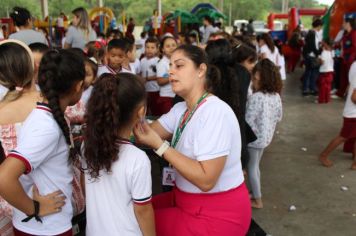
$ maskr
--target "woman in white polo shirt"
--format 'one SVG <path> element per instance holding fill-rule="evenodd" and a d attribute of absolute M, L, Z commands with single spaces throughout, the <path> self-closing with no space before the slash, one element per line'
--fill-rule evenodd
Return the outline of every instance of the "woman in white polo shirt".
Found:
<path fill-rule="evenodd" d="M 153 200 L 155 215 L 157 235 L 230 235 L 243 236 L 247 233 L 251 218 L 250 202 L 245 184 L 240 160 L 241 146 L 241 139 L 238 121 L 232 109 L 224 102 L 215 96 L 207 92 L 210 85 L 214 84 L 218 78 L 216 69 L 210 68 L 207 62 L 207 56 L 203 50 L 195 46 L 183 45 L 176 49 L 171 57 L 170 80 L 174 92 L 186 100 L 177 104 L 170 111 L 150 126 L 145 123 L 136 127 L 135 134 L 138 141 L 155 149 L 157 154 L 169 162 L 173 168 L 164 170 L 163 177 L 164 183 L 175 182 L 176 187 L 173 191 L 156 196 Z M 171 140 L 171 147 L 168 142 L 162 140 Z"/>
<path fill-rule="evenodd" d="M 72 147 L 69 128 L 64 116 L 64 112 L 67 106 L 76 104 L 81 96 L 85 72 L 83 59 L 79 56 L 66 50 L 47 52 L 42 59 L 39 69 L 39 84 L 43 98 L 43 103 L 37 103 L 37 107 L 28 116 L 22 127 L 15 150 L 9 152 L 8 156 L 0 167 L 0 195 L 14 207 L 13 217 L 14 235 L 56 235 L 67 236 L 72 235 L 72 223 L 73 211 L 71 202 L 73 173 L 71 164 L 76 156 Z M 61 196 L 53 195 L 55 202 L 33 197 L 33 186 L 37 186 L 39 193 L 45 195 L 58 190 L 64 194 Z M 23 174 L 28 175 L 23 178 Z"/>

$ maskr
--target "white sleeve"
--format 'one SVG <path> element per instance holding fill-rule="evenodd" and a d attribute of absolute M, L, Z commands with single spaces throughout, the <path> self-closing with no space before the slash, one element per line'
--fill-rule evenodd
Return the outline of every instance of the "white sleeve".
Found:
<path fill-rule="evenodd" d="M 156 68 L 157 70 L 157 77 L 168 78 L 169 76 L 168 71 L 166 67 L 166 64 L 163 62 L 159 63 L 158 63 Z"/>
<path fill-rule="evenodd" d="M 138 157 L 139 161 L 136 161 L 132 180 L 132 187 L 131 191 L 133 202 L 140 205 L 146 204 L 150 202 L 152 197 L 152 189 L 151 168 L 151 164 L 149 159 L 146 155 L 146 154 L 142 152 L 142 156 Z"/>
<path fill-rule="evenodd" d="M 349 77 L 350 84 L 354 90 L 355 88 L 356 90 L 356 62 L 353 62 L 353 63 L 350 68 L 349 73 L 350 79 Z"/>
<path fill-rule="evenodd" d="M 180 102 L 173 106 L 169 112 L 161 116 L 158 120 L 158 121 L 166 131 L 172 134 L 174 133 L 176 126 L 177 121 L 181 118 L 179 117 L 184 113 L 180 112 L 185 108 L 182 109 L 182 106 L 184 106 L 184 102 Z"/>
<path fill-rule="evenodd" d="M 262 46 L 260 49 L 260 53 L 263 54 L 263 53 L 268 54 L 268 49 L 266 45 Z"/>
<path fill-rule="evenodd" d="M 48 159 L 54 151 L 58 148 L 56 144 L 57 144 L 60 137 L 60 133 L 58 132 L 56 127 L 44 127 L 40 128 L 33 128 L 21 133 L 20 137 L 18 139 L 18 145 L 15 150 L 14 150 L 9 153 L 9 157 L 13 157 L 23 161 L 26 167 L 26 174 L 31 172 L 41 165 L 41 163 Z"/>
<path fill-rule="evenodd" d="M 76 32 L 75 33 L 75 29 L 72 25 L 70 28 L 69 26 L 66 36 L 66 40 L 64 41 L 68 44 L 72 45 L 72 44 L 74 40 L 74 35 Z"/>
<path fill-rule="evenodd" d="M 230 155 L 231 145 L 234 140 L 232 140 L 232 136 L 231 129 L 236 128 L 231 126 L 230 120 L 227 117 L 231 114 L 227 114 L 226 107 L 212 107 L 212 109 L 204 111 L 201 118 L 200 117 L 199 127 L 196 127 L 194 141 L 193 145 L 194 155 L 198 161 L 204 161 L 213 159 L 224 156 Z M 238 123 L 236 120 L 236 124 L 238 127 Z"/>

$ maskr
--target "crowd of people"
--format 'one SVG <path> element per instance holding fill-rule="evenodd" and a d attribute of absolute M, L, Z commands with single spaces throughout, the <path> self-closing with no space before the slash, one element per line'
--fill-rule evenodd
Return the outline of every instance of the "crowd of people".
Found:
<path fill-rule="evenodd" d="M 233 36 L 225 32 L 217 31 L 211 26 L 209 17 L 204 18 L 205 31 L 197 41 L 181 40 L 170 33 L 160 35 L 142 34 L 143 49 L 138 54 L 131 34 L 126 37 L 121 32 L 111 31 L 105 40 L 92 29 L 85 8 L 73 9 L 72 24 L 67 31 L 63 49 L 53 49 L 33 28 L 30 13 L 25 8 L 15 7 L 11 15 L 19 31 L 0 43 L 0 139 L 1 143 L 0 176 L 0 235 L 72 235 L 72 216 L 85 213 L 87 223 L 85 235 L 246 235 L 251 221 L 251 208 L 263 208 L 261 188 L 260 163 L 264 151 L 271 142 L 277 125 L 282 119 L 281 94 L 286 67 L 281 44 L 266 33 L 259 36 Z M 319 91 L 320 101 L 327 100 L 330 87 L 330 43 L 324 42 L 321 56 L 323 63 L 320 76 L 326 94 Z M 163 193 L 152 196 L 151 163 L 149 156 L 140 147 L 152 149 L 160 162 Z M 308 64 L 312 59 L 305 57 L 306 69 L 304 78 L 308 92 L 316 92 L 314 68 Z M 306 55 L 312 58 L 319 56 L 312 46 Z M 342 141 L 354 134 L 344 131 Z M 327 152 L 320 159 L 326 164 Z M 320 23 L 313 24 L 316 33 Z M 200 37 L 196 31 L 193 38 Z M 348 100 L 353 101 L 354 94 Z"/>

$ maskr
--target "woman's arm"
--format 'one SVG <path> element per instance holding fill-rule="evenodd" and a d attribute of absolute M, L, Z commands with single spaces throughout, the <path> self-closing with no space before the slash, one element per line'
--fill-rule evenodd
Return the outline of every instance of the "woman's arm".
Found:
<path fill-rule="evenodd" d="M 154 236 L 156 235 L 155 228 L 154 213 L 153 208 L 151 203 L 150 203 L 143 205 L 139 205 L 134 203 L 134 212 L 139 225 L 141 231 L 144 236 Z"/>
<path fill-rule="evenodd" d="M 55 213 L 65 204 L 65 198 L 60 190 L 53 193 L 49 194 L 45 196 L 39 196 L 38 191 L 34 185 L 34 194 L 32 199 L 26 194 L 20 182 L 19 181 L 19 177 L 26 171 L 26 167 L 22 161 L 15 158 L 8 157 L 0 166 L 0 195 L 9 203 L 16 208 L 28 215 L 32 215 L 35 212 L 33 200 L 37 200 L 40 204 L 39 216 L 43 216 Z"/>
<path fill-rule="evenodd" d="M 218 157 L 214 159 L 205 161 L 200 161 L 194 160 L 180 153 L 173 148 L 169 148 L 164 154 L 164 158 L 174 166 L 177 171 L 189 181 L 203 191 L 206 192 L 212 189 L 215 185 L 217 181 L 220 176 L 225 164 L 226 160 L 226 156 Z M 163 141 L 159 134 L 154 131 L 150 126 L 146 124 L 142 124 L 141 127 L 136 126 L 134 130 L 135 136 L 138 141 L 155 149 L 157 149 L 162 145 Z"/>

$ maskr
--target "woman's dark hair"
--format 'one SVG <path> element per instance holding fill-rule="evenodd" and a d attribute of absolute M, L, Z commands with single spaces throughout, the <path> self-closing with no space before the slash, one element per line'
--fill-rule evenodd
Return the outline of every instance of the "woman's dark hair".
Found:
<path fill-rule="evenodd" d="M 113 161 L 118 160 L 119 146 L 117 142 L 120 138 L 118 132 L 121 128 L 130 123 L 135 109 L 146 100 L 146 94 L 144 85 L 137 76 L 129 73 L 121 73 L 116 75 L 105 73 L 98 80 L 95 84 L 90 98 L 87 105 L 86 118 L 87 127 L 84 134 L 85 141 L 84 144 L 84 155 L 87 163 L 90 176 L 95 179 L 100 177 L 100 171 L 103 170 L 110 173 Z"/>
<path fill-rule="evenodd" d="M 159 48 L 160 43 L 158 39 L 155 37 L 151 37 L 147 38 L 147 40 L 145 41 L 145 45 L 148 43 L 152 43 L 156 45 L 157 48 Z"/>
<path fill-rule="evenodd" d="M 315 28 L 316 28 L 323 25 L 323 21 L 321 19 L 317 19 L 312 22 L 312 27 Z"/>
<path fill-rule="evenodd" d="M 37 43 L 33 43 L 29 45 L 29 49 L 30 48 L 32 52 L 36 52 L 43 53 L 43 54 L 47 52 L 49 49 L 48 45 L 47 45 L 43 43 L 35 42 Z"/>
<path fill-rule="evenodd" d="M 69 94 L 76 82 L 84 81 L 85 75 L 84 59 L 80 56 L 68 50 L 52 50 L 45 54 L 42 59 L 39 67 L 38 80 L 42 95 L 48 100 L 48 105 L 52 111 L 54 118 L 58 124 L 65 138 L 66 142 L 70 147 L 70 153 L 69 157 L 71 161 L 74 161 L 76 157 L 74 148 L 71 143 L 70 132 L 69 127 L 65 119 L 64 114 L 60 107 L 60 97 Z"/>
<path fill-rule="evenodd" d="M 34 73 L 33 62 L 29 53 L 24 47 L 16 43 L 12 42 L 8 42 L 0 45 L 0 84 L 5 87 L 9 90 L 3 99 L 7 101 L 13 101 L 20 97 L 23 92 L 16 90 L 16 86 L 17 87 L 25 88 L 30 86 L 33 78 Z"/>
<path fill-rule="evenodd" d="M 14 22 L 16 26 L 20 27 L 21 26 L 25 26 L 28 24 L 28 20 L 31 19 L 31 15 L 29 11 L 25 8 L 19 7 L 17 6 L 13 8 L 13 12 L 9 14 L 11 15 L 10 16 Z"/>
<path fill-rule="evenodd" d="M 215 41 L 209 41 L 206 48 L 207 55 L 208 53 L 209 64 L 215 66 L 219 69 L 221 78 L 220 82 L 217 86 L 213 87 L 213 93 L 218 97 L 227 103 L 233 110 L 237 118 L 240 118 L 240 107 L 239 103 L 240 99 L 240 85 L 233 68 L 229 66 L 230 62 L 231 52 L 231 45 L 227 39 L 220 39 Z"/>
<path fill-rule="evenodd" d="M 219 69 L 215 66 L 209 64 L 208 56 L 204 50 L 196 46 L 192 45 L 182 45 L 180 46 L 174 50 L 174 52 L 178 51 L 182 51 L 189 59 L 193 61 L 194 65 L 198 68 L 201 64 L 205 64 L 207 65 L 206 84 L 206 90 L 210 92 L 214 93 L 214 88 L 216 88 L 219 86 L 221 77 Z"/>
<path fill-rule="evenodd" d="M 238 63 L 242 63 L 247 60 L 252 63 L 252 62 L 256 62 L 257 60 L 258 59 L 256 50 L 248 46 L 243 43 L 241 43 L 232 49 L 231 58 L 232 65 L 233 64 Z"/>
<path fill-rule="evenodd" d="M 264 93 L 280 93 L 282 88 L 282 82 L 281 77 L 280 70 L 273 62 L 268 59 L 263 59 L 257 63 L 252 72 L 254 76 L 258 71 L 260 78 L 259 84 L 260 86 L 259 92 L 260 91 Z"/>
<path fill-rule="evenodd" d="M 268 48 L 269 48 L 272 53 L 274 53 L 275 47 L 273 40 L 270 34 L 266 33 L 264 33 L 261 35 L 260 36 L 259 40 L 263 40 L 266 44 Z"/>

